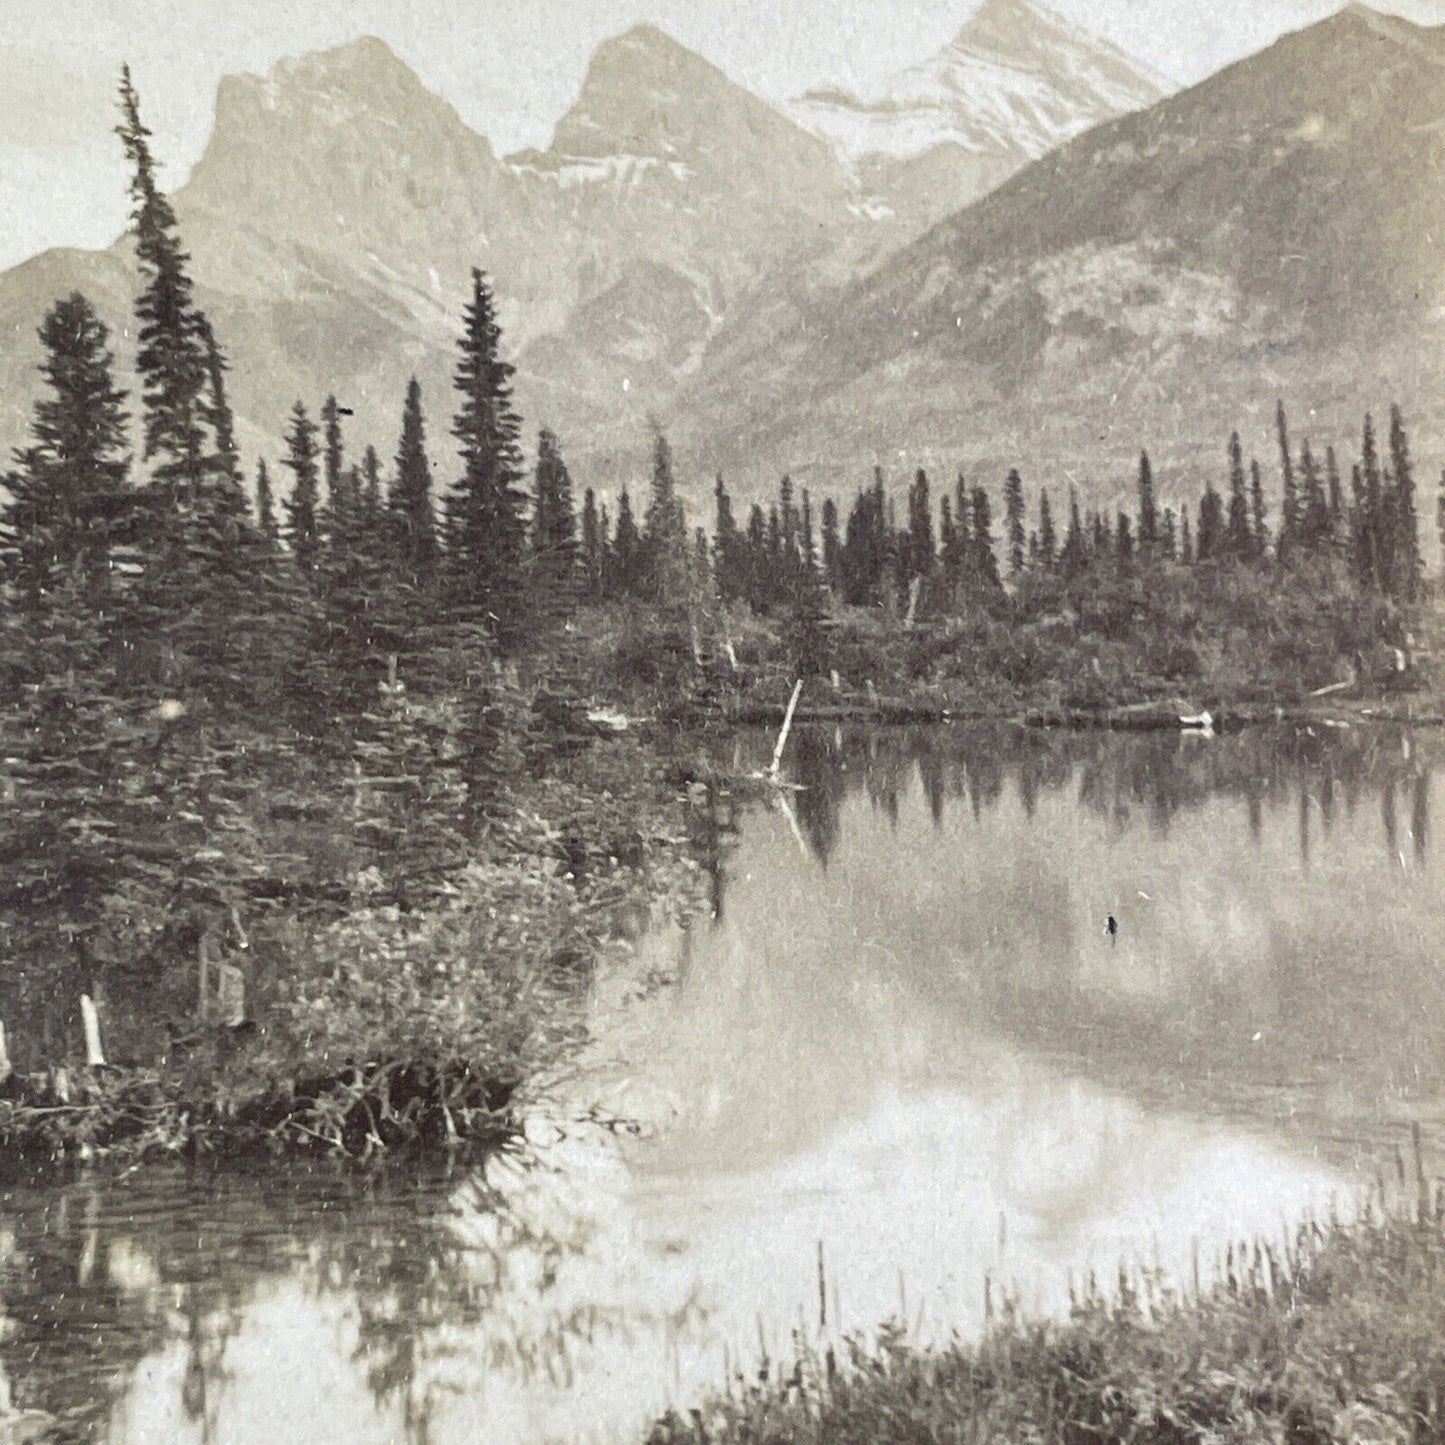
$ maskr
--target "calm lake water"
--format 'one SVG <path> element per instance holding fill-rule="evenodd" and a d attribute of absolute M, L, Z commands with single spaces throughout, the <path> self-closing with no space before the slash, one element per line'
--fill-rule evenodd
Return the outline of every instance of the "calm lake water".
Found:
<path fill-rule="evenodd" d="M 655 1411 L 808 1340 L 900 1317 L 924 1340 L 979 1327 L 987 1288 L 1042 1311 L 1066 1304 L 1070 1277 L 1143 1264 L 1184 1283 L 1233 1237 L 1279 1234 L 1304 1211 L 1351 1198 L 1421 1122 L 1433 1172 L 1445 1137 L 1445 875 L 1431 820 L 1445 818 L 1434 738 L 1381 729 L 1200 738 L 943 729 L 804 733 L 794 740 L 788 805 L 746 813 L 717 865 L 715 924 L 644 940 L 637 966 L 598 981 L 596 1053 L 531 1128 L 537 1155 L 431 1177 L 307 1171 L 159 1172 L 0 1190 L 0 1441 L 7 1408 L 49 1412 L 73 1438 L 117 1442 L 627 1440 Z M 679 968 L 676 985 L 642 997 L 638 976 L 649 965 Z M 743 738 L 735 760 L 761 766 L 772 740 Z"/>

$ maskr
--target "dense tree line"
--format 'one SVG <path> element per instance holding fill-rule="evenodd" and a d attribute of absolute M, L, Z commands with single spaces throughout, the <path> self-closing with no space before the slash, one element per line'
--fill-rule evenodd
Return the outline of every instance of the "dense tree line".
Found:
<path fill-rule="evenodd" d="M 716 480 L 712 555 L 715 587 L 723 600 L 766 612 L 793 605 L 819 584 L 845 605 L 889 607 L 909 613 L 957 613 L 993 602 L 1046 576 L 1083 590 L 1106 577 L 1164 567 L 1240 566 L 1280 572 L 1338 563 L 1343 582 L 1401 605 L 1419 601 L 1423 586 L 1414 467 L 1402 414 L 1392 406 L 1386 455 L 1381 455 L 1371 416 L 1365 416 L 1359 462 L 1353 463 L 1351 494 L 1346 498 L 1334 447 L 1327 447 L 1322 465 L 1307 438 L 1294 451 L 1282 403 L 1276 416 L 1282 474 L 1277 525 L 1271 526 L 1262 469 L 1256 460 L 1246 467 L 1238 434 L 1228 440 L 1224 491 L 1207 480 L 1194 506 L 1159 506 L 1150 456 L 1140 454 L 1133 508 L 1082 510 L 1076 488 L 1069 487 L 1063 536 L 1058 535 L 1052 494 L 1043 486 L 1031 511 L 1019 470 L 1010 470 L 1002 487 L 1002 532 L 995 529 L 995 504 L 987 489 L 960 476 L 933 508 L 930 477 L 920 468 L 906 492 L 906 519 L 900 522 L 880 469 L 855 496 L 840 538 L 836 505 L 830 498 L 822 506 L 822 548 L 814 545 L 809 494 L 796 506 L 791 480 L 785 477 L 769 510 L 754 504 L 746 528 L 739 528 L 723 478 Z M 597 577 L 606 576 L 605 535 L 599 533 Z M 1445 495 L 1442 490 L 1441 535 L 1445 540 Z"/>

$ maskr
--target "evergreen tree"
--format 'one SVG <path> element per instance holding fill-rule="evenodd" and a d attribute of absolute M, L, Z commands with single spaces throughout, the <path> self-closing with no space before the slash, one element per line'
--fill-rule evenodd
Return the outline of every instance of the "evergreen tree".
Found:
<path fill-rule="evenodd" d="M 605 540 L 594 490 L 590 486 L 585 490 L 582 517 L 582 555 L 581 560 L 583 587 L 586 597 L 593 602 L 599 601 L 602 595 L 605 552 Z"/>
<path fill-rule="evenodd" d="M 1142 558 L 1146 563 L 1155 556 L 1158 542 L 1158 518 L 1151 465 L 1147 451 L 1141 451 L 1138 480 L 1138 547 Z"/>
<path fill-rule="evenodd" d="M 1022 479 L 1017 469 L 1011 469 L 1007 477 L 1005 487 L 1005 515 L 1008 538 L 1010 574 L 1015 578 L 1022 572 L 1025 561 L 1026 530 L 1025 525 L 1025 503 Z"/>
<path fill-rule="evenodd" d="M 123 67 L 120 91 L 122 123 L 117 129 L 131 167 L 132 224 L 143 285 L 134 305 L 139 330 L 136 366 L 141 382 L 145 461 L 156 461 L 153 478 L 171 496 L 199 494 L 209 453 L 204 430 L 208 373 L 204 335 L 188 269 L 189 258 L 180 241 L 173 207 L 160 189 L 150 145 L 151 132 L 141 122 L 138 99 L 128 67 Z"/>
<path fill-rule="evenodd" d="M 1180 524 L 1180 537 L 1179 558 L 1182 565 L 1189 566 L 1194 563 L 1195 557 L 1188 510 L 1184 507 L 1181 511 Z"/>
<path fill-rule="evenodd" d="M 844 600 L 851 605 L 862 606 L 872 605 L 882 600 L 887 549 L 882 472 L 875 469 L 874 486 L 859 492 L 846 524 L 841 556 L 842 590 Z"/>
<path fill-rule="evenodd" d="M 624 486 L 618 500 L 618 509 L 610 555 L 611 590 L 613 596 L 638 597 L 641 582 L 642 544 L 635 521 L 628 492 Z"/>
<path fill-rule="evenodd" d="M 1215 559 L 1228 544 L 1223 504 L 1218 492 L 1207 482 L 1200 502 L 1195 542 L 1195 556 L 1198 563 Z"/>
<path fill-rule="evenodd" d="M 275 503 L 269 472 L 264 458 L 258 460 L 256 484 L 256 501 L 257 523 L 262 533 L 272 545 L 278 543 L 280 533 L 276 514 Z"/>
<path fill-rule="evenodd" d="M 795 552 L 796 544 L 797 520 L 794 504 L 794 492 L 790 475 L 785 474 L 782 478 L 779 487 L 779 500 L 778 504 L 780 555 L 790 560 Z"/>
<path fill-rule="evenodd" d="M 1375 582 L 1368 513 L 1368 498 L 1361 465 L 1357 463 L 1352 466 L 1351 487 L 1350 537 L 1352 570 L 1358 587 L 1368 590 Z"/>
<path fill-rule="evenodd" d="M 1226 554 L 1240 561 L 1250 559 L 1254 550 L 1248 491 L 1239 435 L 1236 431 L 1231 436 L 1229 444 L 1229 478 L 1230 490 L 1224 548 Z"/>
<path fill-rule="evenodd" d="M 695 594 L 705 596 L 714 584 L 712 569 L 711 550 L 706 531 L 702 526 L 694 527 L 692 557 L 692 578 Z"/>
<path fill-rule="evenodd" d="M 1163 557 L 1170 562 L 1177 560 L 1177 519 L 1173 507 L 1166 507 L 1163 514 L 1161 534 L 1161 549 Z"/>
<path fill-rule="evenodd" d="M 956 581 L 966 581 L 973 564 L 973 544 L 971 530 L 971 499 L 961 471 L 955 483 L 954 512 L 955 546 L 957 557 L 952 573 Z"/>
<path fill-rule="evenodd" d="M 1385 508 L 1384 485 L 1375 438 L 1372 418 L 1368 413 L 1365 418 L 1362 448 L 1362 467 L 1364 483 L 1364 506 L 1362 516 L 1363 561 L 1369 585 L 1383 589 L 1389 572 L 1388 529 L 1385 523 Z"/>
<path fill-rule="evenodd" d="M 523 466 L 519 442 L 520 424 L 511 402 L 513 367 L 500 356 L 501 337 L 491 289 L 481 271 L 473 268 L 471 297 L 465 313 L 454 385 L 460 401 L 451 432 L 458 442 L 463 467 L 460 478 L 447 492 L 444 503 L 449 602 L 452 619 L 466 626 L 485 629 L 505 647 L 515 642 L 524 615 L 523 566 L 525 540 Z"/>
<path fill-rule="evenodd" d="M 45 353 L 39 368 L 50 393 L 35 403 L 30 444 L 16 455 L 18 470 L 4 479 L 8 500 L 0 509 L 0 539 L 8 578 L 24 600 L 35 606 L 65 575 L 78 574 L 93 605 L 108 586 L 113 549 L 130 511 L 124 393 L 115 387 L 107 330 L 82 294 L 76 293 L 52 306 L 38 333 Z"/>
<path fill-rule="evenodd" d="M 352 501 L 344 471 L 344 447 L 340 418 L 341 413 L 336 397 L 332 394 L 325 397 L 321 410 L 323 452 L 324 507 L 329 526 L 334 523 L 338 529 L 344 530 Z"/>
<path fill-rule="evenodd" d="M 535 579 L 546 607 L 570 611 L 575 603 L 577 555 L 576 521 L 571 480 L 554 433 L 544 427 L 539 435 L 534 494 L 532 540 Z"/>
<path fill-rule="evenodd" d="M 1121 508 L 1117 515 L 1117 524 L 1115 530 L 1115 551 L 1117 565 L 1121 571 L 1129 569 L 1133 564 L 1135 548 L 1130 516 Z"/>
<path fill-rule="evenodd" d="M 642 539 L 647 594 L 663 606 L 681 605 L 687 598 L 687 531 L 683 507 L 676 490 L 671 448 L 664 433 L 658 427 L 654 435 L 652 488 L 643 528 Z"/>
<path fill-rule="evenodd" d="M 1327 544 L 1330 531 L 1328 502 L 1323 479 L 1307 437 L 1302 443 L 1300 459 L 1300 483 L 1298 536 L 1301 543 L 1308 550 L 1317 551 Z"/>
<path fill-rule="evenodd" d="M 293 407 L 290 427 L 287 434 L 287 455 L 282 464 L 292 472 L 292 490 L 284 505 L 289 521 L 287 539 L 298 566 L 306 573 L 312 573 L 318 564 L 320 548 L 318 521 L 319 480 L 317 430 L 302 402 L 298 400 Z"/>
<path fill-rule="evenodd" d="M 202 417 L 209 427 L 214 438 L 215 448 L 209 466 L 237 489 L 242 485 L 239 455 L 234 433 L 234 420 L 227 396 L 224 377 L 229 367 L 208 320 L 198 312 L 197 324 L 206 361 L 207 389 L 200 408 Z"/>
<path fill-rule="evenodd" d="M 1254 555 L 1260 558 L 1265 557 L 1268 549 L 1269 535 L 1266 519 L 1267 511 L 1260 466 L 1257 460 L 1251 459 L 1250 501 L 1252 532 L 1252 544 Z"/>
<path fill-rule="evenodd" d="M 742 540 L 733 514 L 732 503 L 723 478 L 720 472 L 715 480 L 714 573 L 720 598 L 729 603 L 740 600 L 746 595 L 746 569 Z"/>
<path fill-rule="evenodd" d="M 1340 473 L 1334 447 L 1329 445 L 1326 454 L 1326 469 L 1328 504 L 1331 534 L 1332 538 L 1338 541 L 1343 523 L 1345 510 Z"/>
<path fill-rule="evenodd" d="M 429 592 L 437 580 L 439 553 L 431 468 L 426 449 L 426 431 L 420 384 L 414 376 L 408 383 L 396 456 L 394 479 L 386 502 L 389 522 L 403 583 L 418 595 Z"/>
<path fill-rule="evenodd" d="M 805 576 L 810 586 L 818 571 L 818 556 L 812 516 L 810 492 L 805 488 L 801 493 L 799 553 Z"/>
<path fill-rule="evenodd" d="M 385 509 L 379 456 L 374 446 L 368 444 L 364 452 L 361 472 L 354 489 L 360 500 L 361 514 L 365 528 L 374 536 L 384 530 L 383 523 Z"/>
<path fill-rule="evenodd" d="M 1109 561 L 1114 553 L 1114 544 L 1112 528 L 1107 514 L 1102 511 L 1095 511 L 1092 517 L 1091 531 L 1092 545 L 1092 560 L 1101 563 Z"/>
<path fill-rule="evenodd" d="M 1279 559 L 1284 560 L 1294 544 L 1300 523 L 1299 509 L 1287 423 L 1282 401 L 1276 407 L 1276 429 L 1281 462 L 1282 484 L 1282 502 L 1276 552 Z"/>
<path fill-rule="evenodd" d="M 1414 469 L 1401 411 L 1398 405 L 1392 405 L 1389 444 L 1395 486 L 1393 568 L 1391 579 L 1391 593 L 1399 602 L 1412 603 L 1418 600 L 1422 591 L 1423 565 L 1420 550 Z"/>
<path fill-rule="evenodd" d="M 946 494 L 940 498 L 939 510 L 940 514 L 939 527 L 939 560 L 946 579 L 951 582 L 957 571 L 959 551 L 957 529 L 954 520 L 951 498 Z"/>
<path fill-rule="evenodd" d="M 606 599 L 612 595 L 612 533 L 609 509 L 605 503 L 599 503 L 597 510 L 597 534 L 599 599 Z"/>
<path fill-rule="evenodd" d="M 932 572 L 936 558 L 929 482 L 925 471 L 921 467 L 916 473 L 909 495 L 909 518 L 908 533 L 902 554 L 904 559 L 902 589 L 905 593 L 915 578 L 925 578 Z"/>
<path fill-rule="evenodd" d="M 988 494 L 982 486 L 975 486 L 972 495 L 971 543 L 973 556 L 973 575 L 979 585 L 987 592 L 997 591 L 1000 586 L 1000 578 L 992 539 L 991 510 Z"/>
<path fill-rule="evenodd" d="M 1087 546 L 1076 488 L 1070 487 L 1070 498 L 1069 522 L 1060 559 L 1061 569 L 1067 577 L 1077 577 L 1087 566 Z"/>
<path fill-rule="evenodd" d="M 368 524 L 362 504 L 362 485 L 358 469 L 345 467 L 339 408 L 332 397 L 326 407 L 322 459 L 327 491 L 323 539 L 314 575 L 321 606 L 321 639 L 319 650 L 327 661 L 330 711 L 358 722 L 372 709 L 378 685 L 387 672 L 389 657 L 405 658 L 410 671 L 419 659 L 424 631 L 431 618 L 418 602 L 413 586 L 398 587 L 398 557 L 394 538 L 375 521 Z M 415 580 L 403 571 L 404 585 Z"/>
<path fill-rule="evenodd" d="M 1050 499 L 1047 487 L 1040 490 L 1038 541 L 1038 561 L 1045 570 L 1052 570 L 1055 564 L 1057 555 L 1057 541 Z"/>
<path fill-rule="evenodd" d="M 840 567 L 841 551 L 837 505 L 831 496 L 824 499 L 821 526 L 822 562 L 826 583 L 831 590 L 841 591 Z"/>
<path fill-rule="evenodd" d="M 769 509 L 761 574 L 762 582 L 762 599 L 767 606 L 775 603 L 785 594 L 783 536 L 781 514 L 779 506 L 775 504 Z"/>

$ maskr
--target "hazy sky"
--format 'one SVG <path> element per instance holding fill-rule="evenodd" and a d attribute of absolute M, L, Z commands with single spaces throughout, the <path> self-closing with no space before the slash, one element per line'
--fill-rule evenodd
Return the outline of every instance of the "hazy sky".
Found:
<path fill-rule="evenodd" d="M 947 42 L 976 7 L 979 0 L 385 0 L 0 0 L 0 266 L 54 244 L 106 245 L 124 224 L 124 177 L 114 136 L 113 85 L 122 58 L 131 64 L 170 184 L 182 181 L 209 137 L 216 81 L 228 71 L 265 71 L 276 58 L 371 34 L 380 35 L 502 152 L 545 142 L 580 84 L 589 54 L 599 40 L 643 19 L 653 21 L 762 95 L 782 99 L 824 82 L 865 90 Z M 1051 6 L 1181 82 L 1190 82 L 1337 8 L 1340 0 L 1053 0 Z M 1382 6 L 1420 21 L 1445 24 L 1445 0 L 1387 0 Z"/>

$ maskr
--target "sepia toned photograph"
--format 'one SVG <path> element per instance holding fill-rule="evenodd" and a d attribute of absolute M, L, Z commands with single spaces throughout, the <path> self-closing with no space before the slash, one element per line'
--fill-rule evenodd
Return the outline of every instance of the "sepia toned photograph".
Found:
<path fill-rule="evenodd" d="M 0 0 L 0 1445 L 1445 1445 L 1445 0 L 148 0 Z"/>

